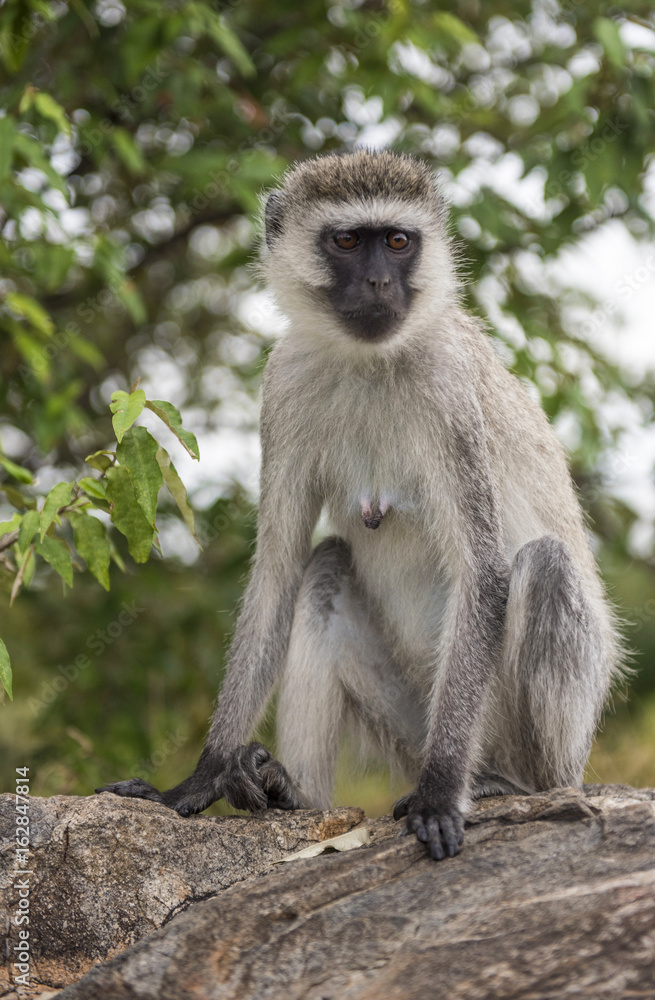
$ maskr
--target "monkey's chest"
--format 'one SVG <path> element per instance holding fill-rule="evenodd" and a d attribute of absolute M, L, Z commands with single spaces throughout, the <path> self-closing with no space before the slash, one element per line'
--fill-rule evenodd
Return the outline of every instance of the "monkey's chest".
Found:
<path fill-rule="evenodd" d="M 442 623 L 447 587 L 442 571 L 443 562 L 436 525 L 440 520 L 438 491 L 431 489 L 427 478 L 434 473 L 434 463 L 416 447 L 416 441 L 385 438 L 383 427 L 379 431 L 379 440 L 367 448 L 344 428 L 339 450 L 323 457 L 323 485 L 330 530 L 348 542 L 352 553 L 354 570 L 397 654 L 419 669 L 432 658 Z"/>

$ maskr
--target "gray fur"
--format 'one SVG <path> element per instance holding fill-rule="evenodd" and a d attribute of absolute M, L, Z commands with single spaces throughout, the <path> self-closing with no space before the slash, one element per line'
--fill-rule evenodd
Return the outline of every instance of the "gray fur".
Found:
<path fill-rule="evenodd" d="M 593 734 L 611 683 L 619 672 L 619 644 L 611 611 L 603 593 L 563 452 L 542 411 L 500 362 L 480 322 L 462 311 L 443 219 L 443 203 L 428 168 L 408 158 L 364 151 L 302 163 L 284 181 L 262 270 L 290 319 L 290 330 L 273 351 L 265 374 L 262 416 L 263 468 L 258 550 L 233 648 L 231 666 L 209 739 L 224 749 L 246 738 L 277 677 L 283 677 L 279 721 L 281 756 L 307 803 L 328 805 L 338 735 L 348 709 L 364 721 L 410 776 L 419 776 L 418 797 L 443 799 L 448 807 L 465 812 L 471 795 L 515 786 L 531 792 L 559 784 L 579 784 Z M 387 342 L 354 342 L 340 326 L 321 292 L 325 276 L 316 249 L 316 234 L 327 216 L 336 225 L 388 224 L 421 226 L 424 249 L 415 279 L 417 299 L 410 315 Z M 389 497 L 389 511 L 375 533 L 364 529 L 361 497 Z M 323 543 L 310 559 L 309 538 L 322 508 L 342 543 Z"/>
<path fill-rule="evenodd" d="M 579 784 L 595 728 L 612 682 L 620 675 L 620 646 L 614 618 L 600 582 L 563 451 L 540 408 L 501 363 L 481 323 L 462 309 L 441 196 L 430 171 L 422 162 L 388 153 L 361 152 L 304 162 L 290 172 L 269 203 L 261 269 L 291 324 L 270 355 L 264 378 L 261 429 L 263 456 L 257 550 L 232 649 L 228 673 L 197 773 L 163 799 L 184 812 L 207 805 L 207 775 L 217 796 L 222 782 L 214 780 L 251 732 L 276 682 L 281 680 L 278 722 L 281 756 L 304 804 L 328 806 L 339 734 L 347 717 L 354 717 L 370 731 L 382 749 L 418 786 L 394 810 L 437 859 L 457 852 L 462 838 L 462 818 L 472 797 L 516 789 L 532 792 L 561 784 Z M 350 336 L 325 294 L 330 280 L 318 234 L 359 227 L 419 231 L 421 251 L 411 275 L 412 308 L 385 339 L 363 341 Z M 285 771 L 268 761 L 277 792 L 268 799 L 294 805 Z M 312 550 L 311 537 L 323 509 L 337 537 Z"/>

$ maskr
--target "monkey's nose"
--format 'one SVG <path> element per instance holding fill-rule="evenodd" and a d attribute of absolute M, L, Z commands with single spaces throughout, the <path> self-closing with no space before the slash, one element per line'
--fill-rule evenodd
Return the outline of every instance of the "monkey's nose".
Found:
<path fill-rule="evenodd" d="M 367 277 L 367 281 L 376 291 L 386 289 L 390 284 L 390 276 L 386 275 L 378 275 L 372 274 Z"/>

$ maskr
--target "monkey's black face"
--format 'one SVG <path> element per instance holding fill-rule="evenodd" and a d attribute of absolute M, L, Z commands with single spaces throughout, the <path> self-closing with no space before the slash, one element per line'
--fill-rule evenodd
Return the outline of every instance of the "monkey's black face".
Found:
<path fill-rule="evenodd" d="M 327 291 L 329 301 L 342 322 L 354 338 L 371 342 L 384 340 L 391 336 L 408 313 L 414 293 L 410 280 L 420 256 L 420 236 L 417 232 L 387 226 L 382 228 L 325 229 L 319 237 L 319 247 L 327 262 L 332 279 Z"/>

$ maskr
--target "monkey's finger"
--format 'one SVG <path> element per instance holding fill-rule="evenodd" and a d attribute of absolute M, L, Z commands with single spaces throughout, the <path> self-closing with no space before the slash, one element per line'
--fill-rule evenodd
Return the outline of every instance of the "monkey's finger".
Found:
<path fill-rule="evenodd" d="M 260 767 L 272 759 L 272 756 L 265 746 L 259 743 L 250 743 L 245 749 L 249 752 L 251 764 L 258 768 Z"/>
<path fill-rule="evenodd" d="M 269 758 L 258 770 L 258 777 L 262 788 L 268 798 L 269 808 L 276 808 L 294 809 L 299 807 L 299 800 L 292 781 L 284 766 L 272 758 L 269 753 Z M 273 800 L 277 805 L 272 805 Z"/>
<path fill-rule="evenodd" d="M 267 802 L 267 809 L 278 809 L 287 811 L 301 808 L 299 799 L 292 797 L 288 797 L 280 799 L 272 798 L 269 795 Z"/>
<path fill-rule="evenodd" d="M 165 804 L 162 793 L 156 788 L 142 779 L 138 778 L 134 778 L 99 787 L 95 789 L 96 793 L 108 792 L 125 797 L 137 797 L 157 802 L 161 804 Z"/>
<path fill-rule="evenodd" d="M 277 777 L 273 782 L 264 781 L 263 787 L 268 799 L 268 807 L 290 810 L 296 809 L 300 807 L 300 800 L 290 780 Z"/>
<path fill-rule="evenodd" d="M 301 807 L 300 799 L 292 788 L 287 789 L 280 789 L 275 796 L 268 793 L 268 808 L 275 808 L 287 810 L 294 810 Z"/>
<path fill-rule="evenodd" d="M 238 746 L 232 753 L 229 761 L 228 766 L 234 769 L 243 769 L 253 773 L 268 761 L 272 759 L 270 753 L 262 744 L 256 743 L 252 743 L 246 746 Z"/>
<path fill-rule="evenodd" d="M 250 780 L 245 776 L 245 774 L 235 779 L 225 788 L 224 797 L 227 802 L 235 808 L 246 810 L 254 812 L 267 808 L 267 795 Z"/>
<path fill-rule="evenodd" d="M 433 860 L 443 860 L 445 856 L 445 850 L 442 841 L 442 830 L 439 819 L 436 815 L 430 815 L 425 822 L 425 826 L 428 834 L 427 842 L 430 855 Z"/>
<path fill-rule="evenodd" d="M 457 828 L 457 820 L 447 815 L 439 818 L 438 824 L 441 828 L 441 836 L 449 857 L 455 856 L 459 851 L 463 836 Z"/>
<path fill-rule="evenodd" d="M 446 855 L 442 842 L 441 835 L 438 833 L 434 838 L 429 841 L 429 853 L 431 858 L 438 861 L 443 860 Z"/>
<path fill-rule="evenodd" d="M 417 813 L 413 813 L 408 816 L 407 823 L 408 830 L 416 835 L 419 841 L 426 843 L 430 840 L 430 835 L 426 827 L 425 822 L 421 814 Z"/>

